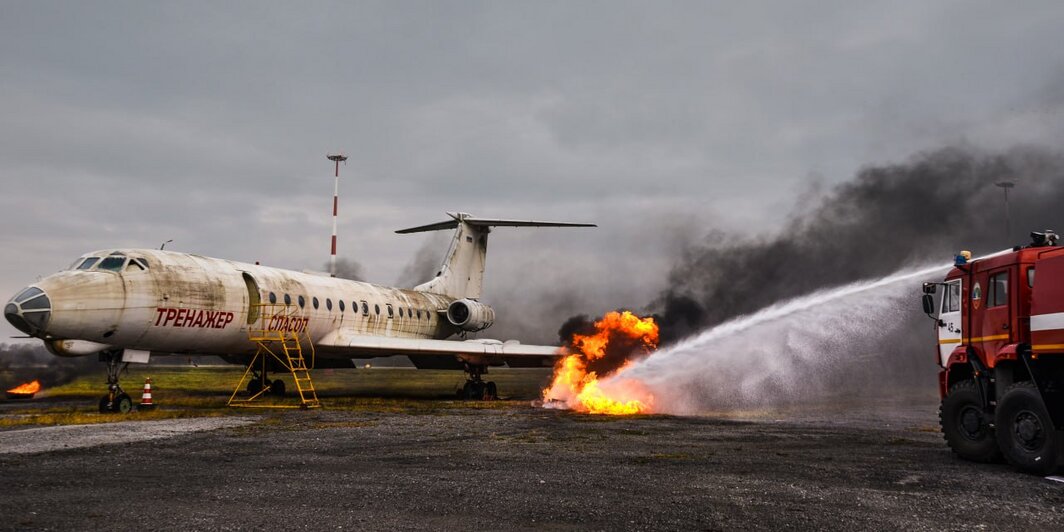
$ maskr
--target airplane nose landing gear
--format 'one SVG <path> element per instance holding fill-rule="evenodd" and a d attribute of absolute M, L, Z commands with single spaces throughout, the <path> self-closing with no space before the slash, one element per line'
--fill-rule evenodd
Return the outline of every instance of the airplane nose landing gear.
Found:
<path fill-rule="evenodd" d="M 107 375 L 108 393 L 101 398 L 99 404 L 99 412 L 104 413 L 114 412 L 127 413 L 132 410 L 133 403 L 131 397 L 122 390 L 119 383 L 119 374 L 128 367 L 128 363 L 122 364 L 123 350 L 108 350 L 100 353 L 100 360 L 107 363 Z"/>
<path fill-rule="evenodd" d="M 497 388 L 496 383 L 490 381 L 486 382 L 480 377 L 488 371 L 486 366 L 467 364 L 465 366 L 465 371 L 469 375 L 469 379 L 458 393 L 459 399 L 474 400 L 498 400 Z"/>

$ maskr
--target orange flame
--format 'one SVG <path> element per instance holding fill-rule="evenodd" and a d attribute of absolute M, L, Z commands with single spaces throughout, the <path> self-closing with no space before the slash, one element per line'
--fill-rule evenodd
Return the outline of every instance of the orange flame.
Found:
<path fill-rule="evenodd" d="M 7 393 L 22 395 L 32 395 L 40 391 L 41 387 L 39 380 L 34 380 L 34 381 L 20 385 L 14 388 L 7 390 Z"/>
<path fill-rule="evenodd" d="M 621 312 L 610 312 L 594 324 L 595 333 L 590 335 L 574 334 L 569 344 L 577 351 L 563 358 L 556 364 L 551 384 L 543 393 L 544 402 L 548 404 L 562 404 L 571 409 L 582 412 L 595 414 L 626 415 L 651 412 L 653 405 L 653 395 L 640 382 L 629 379 L 613 379 L 607 384 L 599 383 L 597 372 L 588 370 L 589 363 L 606 356 L 610 340 L 617 335 L 631 339 L 641 346 L 644 356 L 657 348 L 659 333 L 658 327 L 651 317 L 641 318 L 627 311 Z M 628 365 L 627 360 L 617 371 L 621 370 Z"/>

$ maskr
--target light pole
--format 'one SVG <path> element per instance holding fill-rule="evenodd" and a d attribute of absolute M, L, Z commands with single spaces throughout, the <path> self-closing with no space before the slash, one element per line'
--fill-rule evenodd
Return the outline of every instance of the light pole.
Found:
<path fill-rule="evenodd" d="M 340 162 L 347 160 L 347 157 L 341 154 L 336 155 L 327 155 L 327 158 L 335 163 L 335 179 L 334 190 L 333 213 L 333 219 L 331 245 L 330 266 L 330 276 L 336 277 L 337 232 L 338 195 L 339 173 L 339 168 Z"/>
<path fill-rule="evenodd" d="M 1009 181 L 1004 181 L 995 183 L 995 186 L 1003 189 L 1004 193 L 1005 215 L 1005 224 L 1006 244 L 1008 244 L 1011 233 L 1008 195 L 1009 189 L 1014 188 L 1015 184 Z"/>

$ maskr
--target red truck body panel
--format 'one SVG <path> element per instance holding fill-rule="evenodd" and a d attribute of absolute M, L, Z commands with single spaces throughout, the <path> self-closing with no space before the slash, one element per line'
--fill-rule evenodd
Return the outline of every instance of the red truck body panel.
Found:
<path fill-rule="evenodd" d="M 946 281 L 962 279 L 961 297 L 962 335 L 960 343 L 944 368 L 944 373 L 957 364 L 968 364 L 967 356 L 963 356 L 970 348 L 985 368 L 994 368 L 1000 361 L 1017 360 L 1020 347 L 1029 345 L 1035 355 L 1064 354 L 1064 247 L 1031 247 L 977 260 L 953 268 L 946 277 Z M 940 380 L 940 395 L 945 398 L 950 380 L 943 376 Z"/>
<path fill-rule="evenodd" d="M 1064 352 L 1064 254 L 1056 253 L 1045 257 L 1038 261 L 1036 280 L 1031 306 L 1030 342 L 1033 354 Z M 1058 282 L 1047 282 L 1052 279 Z"/>
<path fill-rule="evenodd" d="M 1064 466 L 1064 247 L 1054 246 L 1059 239 L 1054 232 L 1032 233 L 1032 245 L 954 266 L 943 283 L 935 283 L 935 291 L 925 285 L 924 308 L 931 314 L 931 294 L 943 286 L 936 323 L 938 342 L 936 354 L 942 370 L 939 374 L 941 428 L 950 449 L 963 458 L 980 462 L 994 461 L 1000 455 L 1022 471 L 1044 475 Z"/>

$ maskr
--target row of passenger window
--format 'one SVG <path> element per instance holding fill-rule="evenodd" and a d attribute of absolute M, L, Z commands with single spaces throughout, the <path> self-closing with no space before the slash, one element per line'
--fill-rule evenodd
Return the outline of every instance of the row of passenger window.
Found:
<path fill-rule="evenodd" d="M 398 314 L 400 318 L 407 317 L 431 321 L 431 311 L 398 306 Z M 363 300 L 359 302 L 351 301 L 351 310 L 357 314 L 361 306 L 361 313 L 367 316 L 371 313 L 368 301 Z M 385 309 L 389 318 L 393 318 L 396 311 L 391 303 L 385 305 Z M 303 295 L 298 295 L 296 301 L 300 308 L 305 308 L 307 301 Z M 276 293 L 270 292 L 268 297 L 270 304 L 278 304 L 278 297 Z M 347 306 L 344 300 L 336 300 L 340 312 L 346 312 Z M 285 293 L 282 298 L 285 305 L 292 305 L 292 295 Z M 332 311 L 334 307 L 332 298 L 325 298 L 325 305 L 328 311 Z M 320 300 L 316 297 L 312 297 L 311 304 L 315 310 L 320 309 Z M 381 315 L 381 306 L 373 303 L 373 310 L 376 315 Z"/>

